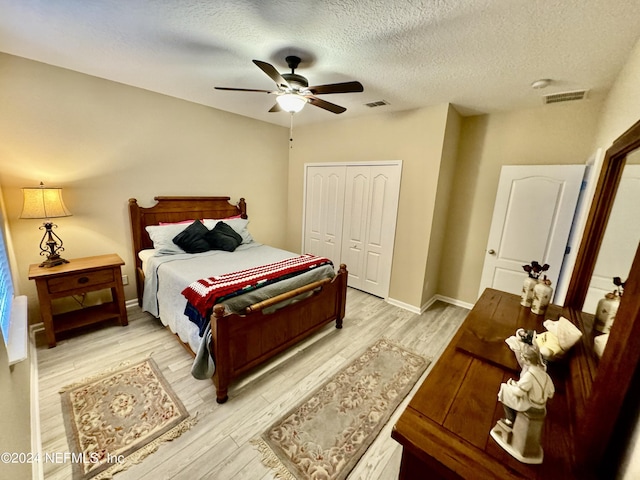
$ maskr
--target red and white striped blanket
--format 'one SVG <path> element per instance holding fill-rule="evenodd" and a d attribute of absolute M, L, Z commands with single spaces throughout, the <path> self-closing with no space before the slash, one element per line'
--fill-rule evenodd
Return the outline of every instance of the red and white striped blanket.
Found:
<path fill-rule="evenodd" d="M 321 266 L 332 263 L 329 259 L 309 254 L 305 254 L 300 256 L 252 268 L 198 280 L 192 283 L 181 292 L 192 306 L 203 316 L 208 315 L 215 304 L 226 297 L 243 293 L 283 279 L 291 277 Z"/>

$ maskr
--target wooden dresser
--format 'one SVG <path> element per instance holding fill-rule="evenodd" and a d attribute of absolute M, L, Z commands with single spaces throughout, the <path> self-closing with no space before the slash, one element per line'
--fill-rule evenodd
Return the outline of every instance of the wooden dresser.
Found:
<path fill-rule="evenodd" d="M 503 341 L 521 327 L 541 332 L 545 330 L 541 323 L 547 318 L 556 320 L 561 312 L 560 307 L 551 306 L 544 317 L 532 314 L 530 310 L 520 306 L 520 297 L 488 288 L 478 301 L 457 333 L 395 425 L 391 436 L 404 446 L 399 479 L 442 479 L 513 479 L 517 478 L 538 479 L 561 479 L 578 478 L 574 469 L 574 452 L 565 382 L 568 376 L 568 362 L 558 363 L 548 367 L 557 392 L 547 405 L 547 414 L 542 436 L 544 459 L 542 465 L 526 465 L 513 458 L 490 437 L 490 430 L 504 414 L 502 404 L 496 399 L 500 384 L 510 378 L 518 378 L 520 371 L 514 354 Z"/>

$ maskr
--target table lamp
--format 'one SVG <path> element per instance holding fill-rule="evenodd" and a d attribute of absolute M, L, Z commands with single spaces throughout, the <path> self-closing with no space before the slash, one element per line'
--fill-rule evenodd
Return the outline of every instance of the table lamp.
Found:
<path fill-rule="evenodd" d="M 38 219 L 44 219 L 44 224 L 38 228 L 46 230 L 40 243 L 40 255 L 48 257 L 45 261 L 40 264 L 40 267 L 51 267 L 65 263 L 69 261 L 60 257 L 60 252 L 64 250 L 62 239 L 52 230 L 58 226 L 52 222 L 51 218 L 71 216 L 63 201 L 61 188 L 53 187 L 47 187 L 41 182 L 39 187 L 26 187 L 22 189 L 23 193 L 23 208 L 20 218 L 25 219 L 31 218 Z"/>

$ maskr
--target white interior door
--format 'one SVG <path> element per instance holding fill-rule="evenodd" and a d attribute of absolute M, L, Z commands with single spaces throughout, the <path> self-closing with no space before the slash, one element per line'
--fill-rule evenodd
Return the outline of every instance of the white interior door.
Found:
<path fill-rule="evenodd" d="M 326 257 L 332 260 L 337 267 L 341 261 L 340 251 L 342 244 L 343 215 L 345 184 L 345 166 L 335 166 L 307 167 L 306 180 L 304 252 Z"/>
<path fill-rule="evenodd" d="M 487 288 L 493 288 L 513 293 L 520 294 L 525 273 L 521 267 L 535 260 L 542 264 L 547 263 L 550 267 L 546 274 L 555 287 L 560 272 L 585 168 L 584 165 L 539 165 L 534 166 L 503 166 L 501 172 L 481 280 L 479 295 Z"/>
<path fill-rule="evenodd" d="M 607 293 L 614 290 L 613 277 L 620 277 L 624 282 L 629 275 L 629 271 L 640 240 L 640 165 L 626 164 L 623 173 L 607 225 L 583 308 L 584 312 L 595 313 L 598 301 Z"/>
<path fill-rule="evenodd" d="M 401 165 L 360 166 L 348 166 L 346 174 L 346 189 L 342 257 L 349 270 L 348 285 L 384 298 L 388 296 L 392 264 L 401 173 Z"/>

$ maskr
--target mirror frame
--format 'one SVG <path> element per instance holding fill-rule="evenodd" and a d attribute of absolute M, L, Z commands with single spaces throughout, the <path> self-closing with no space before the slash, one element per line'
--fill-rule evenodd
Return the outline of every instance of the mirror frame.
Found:
<path fill-rule="evenodd" d="M 583 331 L 583 337 L 578 349 L 582 354 L 572 356 L 570 367 L 571 371 L 571 404 L 575 429 L 575 450 L 579 463 L 583 465 L 595 465 L 599 464 L 612 437 L 626 395 L 634 381 L 634 374 L 640 360 L 640 246 L 636 251 L 618 311 L 604 352 L 599 362 L 593 351 L 593 316 L 582 312 L 583 306 L 605 230 L 628 154 L 640 147 L 640 120 L 614 141 L 606 153 L 565 300 L 564 310 L 569 319 Z"/>

